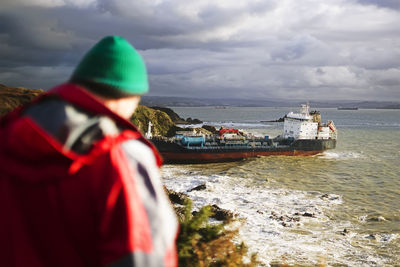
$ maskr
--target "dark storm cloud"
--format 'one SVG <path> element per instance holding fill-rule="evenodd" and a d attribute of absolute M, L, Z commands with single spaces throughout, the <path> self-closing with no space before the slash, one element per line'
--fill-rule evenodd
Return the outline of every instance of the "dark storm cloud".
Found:
<path fill-rule="evenodd" d="M 366 4 L 374 5 L 380 7 L 390 8 L 393 9 L 400 10 L 400 1 L 396 0 L 358 0 L 359 3 Z"/>
<path fill-rule="evenodd" d="M 0 33 L 2 42 L 0 52 L 1 58 L 0 60 L 1 66 L 27 66 L 44 66 L 67 65 L 71 64 L 71 61 L 75 63 L 87 48 L 88 43 L 76 36 L 73 31 L 67 28 L 63 27 L 61 18 L 56 15 L 61 11 L 36 8 L 28 8 L 21 10 L 14 10 L 6 14 L 0 11 Z"/>
<path fill-rule="evenodd" d="M 120 35 L 126 37 L 144 57 L 148 68 L 152 95 L 170 95 L 200 97 L 277 98 L 331 98 L 386 99 L 399 98 L 400 70 L 400 15 L 397 1 L 347 0 L 328 0 L 323 2 L 314 0 L 296 1 L 266 1 L 250 0 L 246 1 L 176 0 L 135 1 L 119 0 L 3 0 L 0 10 L 0 83 L 37 88 L 48 88 L 67 79 L 82 56 L 93 44 L 106 35 Z"/>

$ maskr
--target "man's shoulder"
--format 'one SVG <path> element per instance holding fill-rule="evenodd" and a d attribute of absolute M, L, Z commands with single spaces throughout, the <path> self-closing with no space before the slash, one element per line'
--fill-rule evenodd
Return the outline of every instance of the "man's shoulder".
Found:
<path fill-rule="evenodd" d="M 59 142 L 61 143 L 63 147 L 73 151 L 79 154 L 87 154 L 91 149 L 93 144 L 110 135 L 118 135 L 122 130 L 116 123 L 116 122 L 107 116 L 95 114 L 90 112 L 62 99 L 54 97 L 50 97 L 28 108 L 24 113 L 25 116 L 29 116 L 34 121 L 44 130 Z"/>
<path fill-rule="evenodd" d="M 123 142 L 122 142 L 121 146 L 126 155 L 129 159 L 137 162 L 142 164 L 146 166 L 155 166 L 156 164 L 156 160 L 153 152 L 152 149 L 141 141 L 137 139 L 129 139 Z"/>

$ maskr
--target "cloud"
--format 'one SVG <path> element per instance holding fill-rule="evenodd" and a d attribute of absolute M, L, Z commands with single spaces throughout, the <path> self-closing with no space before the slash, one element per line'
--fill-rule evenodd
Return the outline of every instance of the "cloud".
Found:
<path fill-rule="evenodd" d="M 52 67 L 30 66 L 19 66 L 21 67 L 9 68 L 0 67 L 0 83 L 6 85 L 27 87 L 26 84 L 29 84 L 29 88 L 38 89 L 43 89 L 47 90 L 61 82 L 65 82 L 69 79 L 69 75 L 72 73 L 73 69 L 72 67 L 62 66 Z"/>
<path fill-rule="evenodd" d="M 29 0 L 3 0 L 2 3 L 3 8 L 20 8 L 28 7 L 51 8 L 60 7 L 71 6 L 81 8 L 85 8 L 91 6 L 95 3 L 96 3 L 96 0 L 33 0 L 35 1 Z"/>
<path fill-rule="evenodd" d="M 397 0 L 358 0 L 359 3 L 364 4 L 370 5 L 374 5 L 378 7 L 390 8 L 393 9 L 400 10 L 400 2 Z"/>
<path fill-rule="evenodd" d="M 67 79 L 82 56 L 93 44 L 106 35 L 114 34 L 126 37 L 144 57 L 148 67 L 152 95 L 166 95 L 222 98 L 227 96 L 241 98 L 317 98 L 387 100 L 399 99 L 399 82 L 397 77 L 400 67 L 400 16 L 397 1 L 349 0 L 260 1 L 256 0 L 217 1 L 205 0 L 192 1 L 182 0 L 129 1 L 125 0 L 35 0 L 5 0 L 0 10 L 0 82 L 18 86 L 48 88 Z"/>

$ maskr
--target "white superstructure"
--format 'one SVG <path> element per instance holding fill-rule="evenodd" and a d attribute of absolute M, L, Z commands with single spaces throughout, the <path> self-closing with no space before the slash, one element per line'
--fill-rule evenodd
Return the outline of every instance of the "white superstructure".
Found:
<path fill-rule="evenodd" d="M 287 139 L 287 138 L 300 139 L 336 139 L 336 129 L 334 125 L 331 121 L 326 124 L 322 125 L 320 119 L 320 115 L 318 112 L 310 113 L 308 104 L 303 104 L 301 107 L 300 112 L 298 113 L 291 112 L 286 115 L 284 122 L 284 132 L 283 137 Z"/>

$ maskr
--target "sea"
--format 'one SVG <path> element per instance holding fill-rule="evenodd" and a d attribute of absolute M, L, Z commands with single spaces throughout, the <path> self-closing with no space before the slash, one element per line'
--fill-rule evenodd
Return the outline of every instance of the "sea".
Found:
<path fill-rule="evenodd" d="M 193 200 L 196 207 L 211 204 L 215 204 L 236 214 L 239 219 L 236 223 L 240 230 L 239 239 L 244 241 L 252 252 L 256 252 L 263 266 L 272 266 L 276 264 L 287 264 L 293 266 L 400 266 L 400 110 L 361 109 L 357 110 L 339 110 L 332 108 L 320 108 L 322 121 L 333 120 L 338 130 L 337 148 L 314 156 L 280 156 L 258 157 L 230 163 L 179 165 L 163 165 L 162 176 L 167 187 L 179 192 L 187 193 Z M 247 107 L 170 107 L 182 117 L 198 118 L 208 125 L 242 129 L 257 135 L 273 137 L 283 133 L 283 123 L 266 121 L 277 120 L 289 112 L 298 110 L 297 108 Z M 189 191 L 193 188 L 204 183 L 207 189 L 200 191 Z"/>

